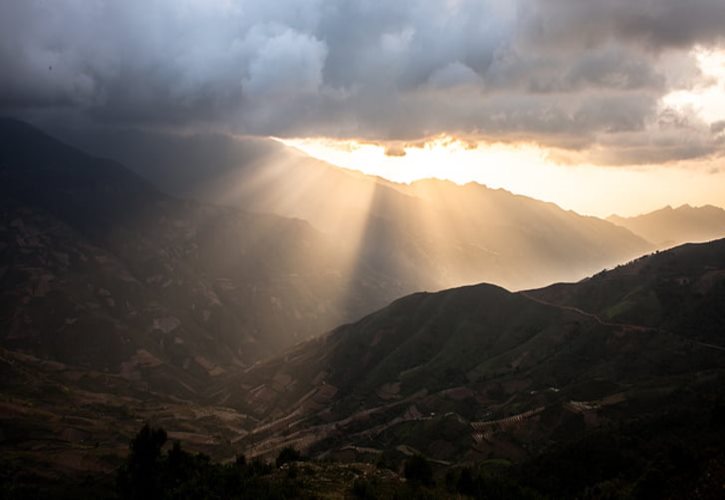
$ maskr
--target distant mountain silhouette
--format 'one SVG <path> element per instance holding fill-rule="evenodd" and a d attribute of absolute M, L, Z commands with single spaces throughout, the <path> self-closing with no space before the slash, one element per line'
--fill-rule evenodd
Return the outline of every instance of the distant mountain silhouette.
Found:
<path fill-rule="evenodd" d="M 623 217 L 612 215 L 607 220 L 627 229 L 662 248 L 669 247 L 686 242 L 701 242 L 716 239 L 725 236 L 725 209 L 709 205 L 698 207 L 693 207 L 689 205 L 683 205 L 677 208 L 668 207 L 635 217 Z"/>
<path fill-rule="evenodd" d="M 2 199 L 3 285 L 3 345 L 53 360 L 119 373 L 188 395 L 238 364 L 249 364 L 383 305 L 408 292 L 483 279 L 518 286 L 557 277 L 572 277 L 640 252 L 647 246 L 632 234 L 605 222 L 562 211 L 559 207 L 475 185 L 461 187 L 442 182 L 423 182 L 410 186 L 398 185 L 317 162 L 269 141 L 257 141 L 262 151 L 272 148 L 289 160 L 274 167 L 261 159 L 243 171 L 243 179 L 223 184 L 239 188 L 240 199 L 223 200 L 218 189 L 200 192 L 199 197 L 253 209 L 273 210 L 298 219 L 209 205 L 168 196 L 118 163 L 85 154 L 20 121 L 0 120 L 0 174 Z M 308 188 L 288 199 L 308 175 Z M 368 200 L 355 199 L 355 192 L 367 192 Z M 334 203 L 325 202 L 324 194 L 334 197 Z M 298 218 L 307 218 L 318 230 Z"/>
<path fill-rule="evenodd" d="M 440 289 L 485 281 L 512 289 L 524 289 L 556 282 L 577 280 L 652 250 L 653 246 L 627 230 L 593 217 L 585 217 L 551 204 L 472 183 L 464 186 L 437 180 L 418 181 L 409 186 L 339 168 L 312 158 L 272 140 L 253 138 L 233 138 L 218 134 L 180 135 L 115 131 L 84 142 L 100 153 L 118 158 L 164 190 L 180 196 L 196 198 L 208 202 L 305 220 L 348 248 L 345 258 L 353 266 L 368 264 L 401 284 L 406 292 Z"/>

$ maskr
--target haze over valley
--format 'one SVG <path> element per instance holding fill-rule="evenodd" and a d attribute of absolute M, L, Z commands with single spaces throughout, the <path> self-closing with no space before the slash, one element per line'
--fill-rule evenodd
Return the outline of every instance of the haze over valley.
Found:
<path fill-rule="evenodd" d="M 725 116 L 725 10 L 718 1 L 698 0 L 685 9 L 678 2 L 473 2 L 259 2 L 255 0 L 53 3 L 34 1 L 0 4 L 0 498 L 719 498 L 725 485 L 725 183 L 722 159 Z"/>

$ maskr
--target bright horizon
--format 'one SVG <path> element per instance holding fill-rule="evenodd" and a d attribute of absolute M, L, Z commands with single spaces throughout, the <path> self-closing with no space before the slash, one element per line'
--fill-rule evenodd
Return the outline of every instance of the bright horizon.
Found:
<path fill-rule="evenodd" d="M 473 0 L 444 2 L 376 3 L 359 10 L 356 3 L 319 2 L 312 5 L 290 1 L 272 7 L 256 1 L 178 2 L 163 0 L 150 9 L 142 2 L 9 2 L 0 18 L 7 46 L 15 47 L 0 64 L 6 76 L 0 83 L 0 112 L 38 124 L 77 129 L 76 135 L 93 144 L 98 130 L 129 129 L 141 135 L 219 133 L 235 136 L 275 137 L 317 159 L 401 183 L 433 177 L 461 184 L 475 182 L 554 203 L 583 214 L 601 216 L 642 214 L 668 205 L 725 206 L 725 46 L 718 2 L 696 2 L 681 11 L 661 1 L 644 9 L 630 2 L 588 2 L 573 10 L 567 2 L 480 2 Z M 685 11 L 692 21 L 681 22 Z"/>
<path fill-rule="evenodd" d="M 725 171 L 713 169 L 713 161 L 681 162 L 677 165 L 659 165 L 607 167 L 590 164 L 568 165 L 555 161 L 552 152 L 532 144 L 516 145 L 497 143 L 481 143 L 473 145 L 447 136 L 441 136 L 421 144 L 404 147 L 405 154 L 391 155 L 384 145 L 367 142 L 321 138 L 277 139 L 286 145 L 297 149 L 310 156 L 337 166 L 384 178 L 391 181 L 406 184 L 428 178 L 447 180 L 460 184 L 475 182 L 495 189 L 502 188 L 514 193 L 557 204 L 563 208 L 587 215 L 606 217 L 611 215 L 634 216 L 662 208 L 669 205 L 675 207 L 688 204 L 693 206 L 712 205 L 725 208 Z"/>
<path fill-rule="evenodd" d="M 444 132 L 424 140 L 383 142 L 322 137 L 307 137 L 276 139 L 317 159 L 342 167 L 381 177 L 396 182 L 407 183 L 426 178 L 444 179 L 460 184 L 474 182 L 551 202 L 586 215 L 605 217 L 613 214 L 631 216 L 653 211 L 668 205 L 712 205 L 725 207 L 725 162 L 721 155 L 715 154 L 689 160 L 612 166 L 586 160 L 597 159 L 597 152 L 560 149 L 539 145 L 530 141 L 496 141 L 481 139 L 461 139 Z M 681 116 L 692 116 L 716 133 L 725 121 L 725 51 L 695 47 L 690 53 L 702 78 L 698 85 L 675 89 L 660 97 L 658 107 L 661 112 L 671 111 Z"/>

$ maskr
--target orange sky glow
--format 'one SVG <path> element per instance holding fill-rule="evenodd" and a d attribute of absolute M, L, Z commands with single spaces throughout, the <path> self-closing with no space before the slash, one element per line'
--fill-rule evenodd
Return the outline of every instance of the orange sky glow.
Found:
<path fill-rule="evenodd" d="M 677 206 L 684 204 L 725 206 L 725 158 L 718 156 L 658 165 L 602 166 L 589 163 L 576 163 L 560 160 L 562 152 L 532 143 L 468 142 L 446 135 L 440 135 L 416 144 L 397 144 L 393 146 L 364 141 L 323 138 L 295 138 L 278 140 L 315 158 L 343 167 L 382 177 L 393 181 L 407 183 L 424 178 L 446 179 L 460 184 L 474 182 L 555 203 L 583 214 L 605 216 L 615 213 L 622 215 L 635 215 L 670 205 Z M 696 48 L 693 52 L 703 78 L 696 87 L 673 90 L 661 98 L 660 106 L 693 116 L 709 127 L 725 120 L 725 52 Z"/>
<path fill-rule="evenodd" d="M 588 215 L 607 216 L 615 212 L 621 215 L 633 215 L 657 209 L 667 205 L 725 205 L 725 169 L 722 161 L 709 160 L 665 165 L 603 167 L 589 164 L 581 165 L 566 165 L 556 162 L 546 149 L 526 144 L 512 145 L 499 143 L 479 144 L 474 148 L 467 144 L 449 137 L 438 137 L 421 146 L 405 147 L 405 156 L 390 156 L 383 145 L 321 138 L 287 139 L 282 142 L 311 156 L 335 165 L 382 177 L 397 182 L 407 183 L 424 178 L 446 179 L 460 184 L 475 182 L 558 204 L 564 208 Z"/>

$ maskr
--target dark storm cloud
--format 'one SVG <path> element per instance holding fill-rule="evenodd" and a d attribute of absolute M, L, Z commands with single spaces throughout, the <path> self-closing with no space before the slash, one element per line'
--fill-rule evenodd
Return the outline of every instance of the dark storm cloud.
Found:
<path fill-rule="evenodd" d="M 611 40 L 633 42 L 655 50 L 671 48 L 688 48 L 695 44 L 708 44 L 722 41 L 725 15 L 725 3 L 720 0 L 541 0 L 527 4 L 525 37 L 535 44 L 560 44 L 589 47 Z"/>
<path fill-rule="evenodd" d="M 444 132 L 504 139 L 524 139 L 568 148 L 606 145 L 607 151 L 598 161 L 613 163 L 660 161 L 714 153 L 722 146 L 715 133 L 692 116 L 684 117 L 677 135 L 657 102 L 671 87 L 691 84 L 698 76 L 687 53 L 696 44 L 721 44 L 725 15 L 723 0 L 520 0 L 400 0 L 393 2 L 361 0 L 147 0 L 143 1 L 13 0 L 0 3 L 0 110 L 12 113 L 81 115 L 87 122 L 130 126 L 186 128 L 205 127 L 244 133 L 289 136 L 328 135 L 404 141 Z"/>

